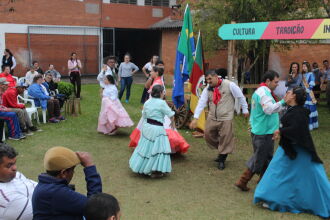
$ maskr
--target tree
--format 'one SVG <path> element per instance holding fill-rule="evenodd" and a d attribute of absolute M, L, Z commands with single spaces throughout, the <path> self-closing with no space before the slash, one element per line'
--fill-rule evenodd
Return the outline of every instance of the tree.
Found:
<path fill-rule="evenodd" d="M 223 24 L 227 24 L 233 21 L 237 23 L 273 21 L 290 20 L 313 18 L 320 18 L 328 16 L 323 9 L 330 4 L 327 0 L 274 0 L 270 1 L 260 0 L 199 0 L 192 3 L 196 10 L 194 14 L 194 24 L 201 30 L 204 35 L 204 48 L 208 51 L 213 51 L 227 47 L 227 42 L 220 39 L 217 34 L 219 27 Z M 287 49 L 289 45 L 281 44 L 277 41 L 271 40 L 240 40 L 235 42 L 236 56 L 240 62 L 235 71 L 243 73 L 247 71 L 253 70 L 257 82 L 261 76 L 255 73 L 263 73 L 268 65 L 268 59 L 271 46 L 280 47 Z M 241 82 L 243 81 L 243 77 L 241 77 Z"/>

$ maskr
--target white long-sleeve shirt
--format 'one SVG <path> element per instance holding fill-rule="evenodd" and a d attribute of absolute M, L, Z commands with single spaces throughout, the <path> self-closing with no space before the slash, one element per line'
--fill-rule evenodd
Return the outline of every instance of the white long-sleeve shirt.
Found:
<path fill-rule="evenodd" d="M 242 106 L 243 115 L 244 114 L 248 113 L 248 105 L 244 96 L 241 90 L 234 82 L 230 82 L 229 86 L 232 94 L 235 99 L 238 99 L 240 106 Z M 199 99 L 198 104 L 195 110 L 194 117 L 196 119 L 198 119 L 200 115 L 208 103 L 208 87 L 210 86 L 207 86 L 202 92 L 201 96 Z"/>
<path fill-rule="evenodd" d="M 33 73 L 30 71 L 29 70 L 26 74 L 25 78 L 25 82 L 29 87 L 33 82 L 34 77 L 38 75 L 39 73 L 36 71 L 33 72 Z"/>
<path fill-rule="evenodd" d="M 103 95 L 102 93 L 103 97 L 106 97 L 112 100 L 116 100 L 118 97 L 118 91 L 116 86 L 112 84 L 108 84 L 110 85 L 106 85 L 104 86 Z"/>
<path fill-rule="evenodd" d="M 15 220 L 17 219 L 22 220 L 32 220 L 33 218 L 32 204 L 31 200 L 34 189 L 37 184 L 35 181 L 28 179 L 21 173 L 17 172 L 15 178 L 9 182 L 5 183 L 0 183 L 0 219 L 11 220 Z"/>
<path fill-rule="evenodd" d="M 255 93 L 260 97 L 260 104 L 265 114 L 269 115 L 280 112 L 284 108 L 285 102 L 283 99 L 281 101 L 273 103 L 273 98 L 270 96 L 266 94 L 265 89 L 270 93 L 271 93 L 271 90 L 267 87 L 265 87 L 261 88 L 261 87 L 257 89 Z"/>
<path fill-rule="evenodd" d="M 107 68 L 107 70 L 106 71 L 102 70 L 100 70 L 102 71 L 98 74 L 97 79 L 99 82 L 101 88 L 105 88 L 104 80 L 106 76 L 106 75 L 110 75 L 113 76 L 113 74 L 111 69 L 108 65 Z"/>

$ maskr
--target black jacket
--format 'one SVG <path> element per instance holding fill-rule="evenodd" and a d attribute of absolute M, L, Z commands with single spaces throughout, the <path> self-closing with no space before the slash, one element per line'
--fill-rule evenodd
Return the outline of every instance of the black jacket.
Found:
<path fill-rule="evenodd" d="M 287 156 L 291 159 L 296 159 L 297 153 L 294 148 L 294 146 L 301 147 L 308 151 L 311 155 L 313 161 L 318 163 L 322 163 L 321 159 L 318 156 L 310 133 L 309 128 L 309 117 L 310 111 L 302 106 L 293 106 L 288 109 L 286 113 L 281 119 L 281 125 L 280 132 L 281 138 L 279 143 L 284 150 Z"/>

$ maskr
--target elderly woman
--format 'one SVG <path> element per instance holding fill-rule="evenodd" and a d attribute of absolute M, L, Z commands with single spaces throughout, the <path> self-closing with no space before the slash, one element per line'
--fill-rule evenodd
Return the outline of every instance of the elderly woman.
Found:
<path fill-rule="evenodd" d="M 281 128 L 275 134 L 275 138 L 280 135 L 280 144 L 266 172 L 256 188 L 254 196 L 254 203 L 262 202 L 264 207 L 268 207 L 272 210 L 283 212 L 302 213 L 302 212 L 309 213 L 326 218 L 330 218 L 330 184 L 321 160 L 317 154 L 309 129 L 309 115 L 310 111 L 304 107 L 307 96 L 305 89 L 301 87 L 297 87 L 287 93 L 287 103 L 289 107 L 286 113 L 281 120 Z"/>

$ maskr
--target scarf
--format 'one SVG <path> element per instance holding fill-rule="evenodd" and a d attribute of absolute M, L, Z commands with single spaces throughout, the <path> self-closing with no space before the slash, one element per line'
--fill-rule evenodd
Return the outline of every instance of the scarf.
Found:
<path fill-rule="evenodd" d="M 213 88 L 213 102 L 216 106 L 221 99 L 221 94 L 219 90 L 219 86 L 221 85 L 222 81 L 222 79 L 218 79 L 218 83 L 216 87 Z"/>
<path fill-rule="evenodd" d="M 278 99 L 272 90 L 271 93 L 271 94 L 275 101 L 276 102 L 278 102 Z M 266 83 L 263 82 L 262 84 L 261 82 L 259 87 L 265 86 L 268 87 Z"/>

